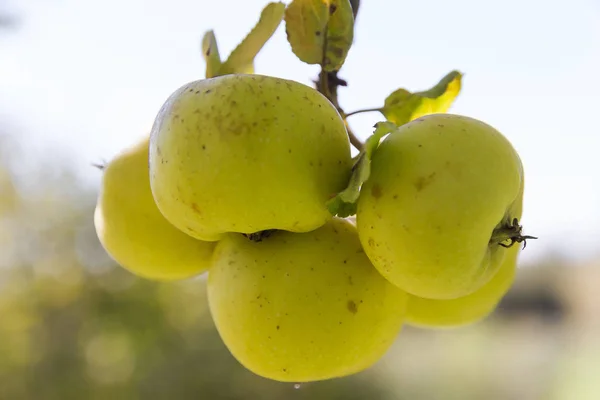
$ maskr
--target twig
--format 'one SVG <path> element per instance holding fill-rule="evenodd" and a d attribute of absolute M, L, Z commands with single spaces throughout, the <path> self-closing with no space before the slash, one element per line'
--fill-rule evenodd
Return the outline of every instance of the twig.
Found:
<path fill-rule="evenodd" d="M 346 119 L 347 115 L 339 105 L 337 90 L 339 86 L 345 86 L 348 84 L 345 80 L 338 78 L 337 71 L 328 72 L 322 69 L 319 75 L 319 79 L 316 83 L 316 89 L 331 101 L 331 102 L 337 109 L 344 121 L 350 142 L 357 150 L 361 151 L 363 148 L 363 143 L 354 133 L 350 127 Z"/>
<path fill-rule="evenodd" d="M 325 96 L 337 109 L 343 119 L 350 142 L 356 149 L 360 151 L 363 149 L 364 145 L 360 139 L 356 136 L 350 127 L 346 119 L 347 115 L 340 106 L 338 100 L 338 95 L 337 90 L 339 86 L 347 86 L 347 82 L 337 76 L 338 71 L 327 72 L 322 68 L 319 74 L 319 79 L 315 82 L 317 90 Z M 354 19 L 356 19 L 360 4 L 360 0 L 350 0 L 351 6 L 352 6 Z"/>
<path fill-rule="evenodd" d="M 368 109 L 364 109 L 356 110 L 352 112 L 345 114 L 345 117 L 347 117 L 358 114 L 362 113 L 371 112 L 381 112 L 382 110 L 382 108 L 366 108 Z"/>
<path fill-rule="evenodd" d="M 362 151 L 364 147 L 364 143 L 356 136 L 350 127 L 346 119 L 344 117 L 344 121 L 348 135 L 350 142 L 358 151 Z"/>

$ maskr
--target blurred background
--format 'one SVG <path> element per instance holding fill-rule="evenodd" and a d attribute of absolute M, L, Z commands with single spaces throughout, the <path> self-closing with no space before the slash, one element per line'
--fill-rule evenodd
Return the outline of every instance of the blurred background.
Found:
<path fill-rule="evenodd" d="M 600 189 L 600 131 L 596 116 L 600 101 L 600 3 L 596 0 L 574 0 L 569 3 L 527 0 L 493 3 L 468 0 L 415 2 L 363 0 L 357 21 L 355 42 L 340 76 L 350 83 L 338 93 L 345 111 L 378 106 L 389 93 L 400 87 L 413 91 L 428 89 L 453 68 L 464 72 L 463 91 L 451 111 L 485 120 L 505 134 L 521 154 L 527 177 L 524 224 L 527 233 L 541 238 L 528 244 L 521 258 L 517 281 L 494 314 L 481 323 L 459 329 L 432 331 L 405 328 L 391 350 L 374 368 L 351 377 L 299 386 L 271 382 L 246 372 L 229 354 L 218 337 L 207 310 L 204 278 L 169 284 L 158 284 L 139 279 L 113 264 L 95 237 L 92 217 L 101 175 L 91 164 L 104 162 L 146 134 L 167 95 L 183 84 L 204 76 L 199 40 L 207 29 L 214 29 L 224 58 L 252 27 L 266 1 L 142 0 L 0 0 L 0 400 L 27 399 L 401 399 L 579 400 L 600 398 Z M 289 50 L 282 25 L 258 57 L 255 71 L 311 84 L 319 68 L 300 63 Z M 381 115 L 361 113 L 349 121 L 364 140 Z"/>

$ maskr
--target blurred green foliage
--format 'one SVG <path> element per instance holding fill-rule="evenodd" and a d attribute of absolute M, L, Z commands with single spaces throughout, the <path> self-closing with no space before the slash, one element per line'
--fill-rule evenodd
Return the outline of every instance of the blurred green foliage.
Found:
<path fill-rule="evenodd" d="M 257 377 L 243 369 L 229 354 L 218 337 L 209 317 L 205 299 L 205 287 L 203 279 L 179 284 L 155 284 L 137 279 L 118 269 L 111 269 L 99 275 L 92 275 L 75 264 L 63 268 L 60 276 L 40 276 L 33 268 L 24 266 L 10 276 L 11 286 L 2 291 L 0 302 L 2 325 L 0 329 L 0 399 L 197 399 L 277 399 L 286 398 L 361 399 L 386 397 L 366 381 L 358 379 L 306 385 L 297 390 L 290 384 L 280 384 Z"/>
<path fill-rule="evenodd" d="M 301 385 L 297 390 L 294 385 L 269 381 L 247 371 L 233 359 L 220 340 L 208 312 L 204 277 L 177 283 L 156 283 L 137 278 L 114 264 L 103 251 L 95 235 L 92 217 L 97 193 L 58 165 L 40 165 L 19 180 L 7 167 L 11 162 L 5 157 L 0 161 L 0 399 L 68 400 L 73 399 L 285 399 L 391 399 L 373 380 L 365 379 L 368 373 L 347 379 Z"/>
<path fill-rule="evenodd" d="M 455 400 L 597 400 L 600 396 L 597 378 L 600 373 L 600 296 L 596 287 L 600 274 L 596 262 L 575 268 L 555 257 L 553 262 L 520 269 L 516 283 L 495 315 L 476 325 L 453 330 L 429 331 L 405 328 L 388 354 L 372 369 L 347 378 L 295 386 L 263 379 L 247 371 L 231 356 L 219 338 L 207 309 L 205 277 L 174 283 L 156 283 L 139 279 L 114 264 L 99 244 L 92 224 L 97 187 L 55 161 L 28 156 L 0 135 L 0 400 L 240 399 Z"/>

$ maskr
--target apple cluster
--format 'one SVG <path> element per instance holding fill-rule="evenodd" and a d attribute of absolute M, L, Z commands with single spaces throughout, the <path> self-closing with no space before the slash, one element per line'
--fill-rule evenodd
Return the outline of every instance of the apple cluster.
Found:
<path fill-rule="evenodd" d="M 121 266 L 142 277 L 163 281 L 185 279 L 208 272 L 208 300 L 213 320 L 226 346 L 240 363 L 258 375 L 283 382 L 306 382 L 346 376 L 370 367 L 384 355 L 405 324 L 427 327 L 457 326 L 479 321 L 491 312 L 510 287 L 514 279 L 520 246 L 512 246 L 525 240 L 519 222 L 522 212 L 524 176 L 520 158 L 508 140 L 491 126 L 471 118 L 449 114 L 430 114 L 400 126 L 387 135 L 369 156 L 352 157 L 345 123 L 334 106 L 319 92 L 298 82 L 252 74 L 234 74 L 191 82 L 175 91 L 160 109 L 149 137 L 121 153 L 104 167 L 103 182 L 95 214 L 96 232 L 105 249 Z M 355 220 L 333 215 L 327 204 L 358 174 L 358 163 L 368 163 L 368 178 L 362 183 L 356 203 Z"/>

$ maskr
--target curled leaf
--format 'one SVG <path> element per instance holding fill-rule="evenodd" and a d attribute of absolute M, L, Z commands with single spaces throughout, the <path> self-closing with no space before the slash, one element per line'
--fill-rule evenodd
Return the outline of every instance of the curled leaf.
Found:
<path fill-rule="evenodd" d="M 295 55 L 302 61 L 309 64 L 319 64 L 327 71 L 339 70 L 344 62 L 353 40 L 354 16 L 350 0 L 294 0 L 288 6 L 285 12 L 286 31 L 288 40 Z"/>
<path fill-rule="evenodd" d="M 294 0 L 286 7 L 285 16 L 286 32 L 288 40 L 295 55 L 302 61 L 309 64 L 320 64 L 323 59 L 323 49 L 325 44 L 326 32 L 326 28 L 328 20 L 328 1 L 324 0 Z"/>
<path fill-rule="evenodd" d="M 366 141 L 362 151 L 360 152 L 352 169 L 352 173 L 347 187 L 333 198 L 327 202 L 328 209 L 332 215 L 344 218 L 356 214 L 356 204 L 358 200 L 362 184 L 369 178 L 372 155 L 378 146 L 382 138 L 386 135 L 394 131 L 397 127 L 394 123 L 387 121 L 375 124 L 375 131 Z"/>
<path fill-rule="evenodd" d="M 223 64 L 219 73 L 221 75 L 237 73 L 254 73 L 253 63 L 255 58 L 266 43 L 272 36 L 280 24 L 283 18 L 285 10 L 285 5 L 281 2 L 274 2 L 268 4 L 262 11 L 259 20 L 255 26 L 243 40 L 232 52 Z"/>
<path fill-rule="evenodd" d="M 327 34 L 325 52 L 325 56 L 322 66 L 326 71 L 335 71 L 340 69 L 345 60 L 353 41 L 354 22 L 354 18 L 352 6 L 349 0 L 331 0 L 329 7 L 330 16 L 327 28 Z"/>
<path fill-rule="evenodd" d="M 390 121 L 398 125 L 404 124 L 425 115 L 447 112 L 450 107 L 460 92 L 463 75 L 457 71 L 452 71 L 443 78 L 435 86 L 428 90 L 419 92 L 412 93 L 404 89 L 399 89 L 390 94 L 385 100 L 384 106 L 381 110 L 382 114 Z"/>
<path fill-rule="evenodd" d="M 221 67 L 221 61 L 220 57 L 217 43 L 216 38 L 214 32 L 211 30 L 205 33 L 202 40 L 202 54 L 204 59 L 206 63 L 206 70 L 205 77 L 210 78 L 218 75 L 219 71 Z"/>

